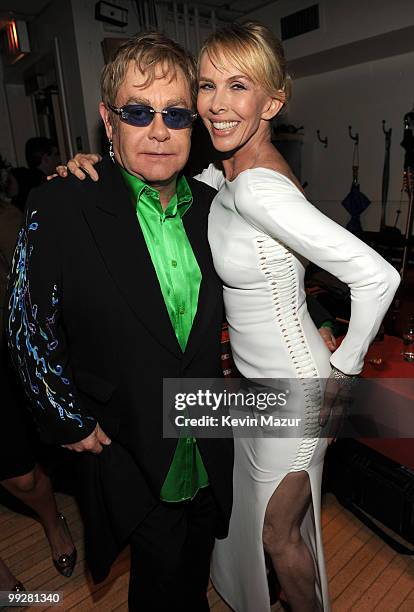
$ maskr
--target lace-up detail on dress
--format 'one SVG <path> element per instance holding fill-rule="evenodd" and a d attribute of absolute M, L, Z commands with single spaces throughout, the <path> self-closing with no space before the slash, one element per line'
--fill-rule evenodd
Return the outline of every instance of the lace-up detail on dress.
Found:
<path fill-rule="evenodd" d="M 300 471 L 308 467 L 318 440 L 320 429 L 318 418 L 322 399 L 322 394 L 317 370 L 306 342 L 304 332 L 299 318 L 297 305 L 298 285 L 294 255 L 283 245 L 272 238 L 264 236 L 256 239 L 260 268 L 265 276 L 271 292 L 277 323 L 280 328 L 283 341 L 287 349 L 298 379 L 303 390 L 304 402 L 303 414 L 304 418 L 303 438 L 297 449 L 296 456 L 289 471 Z"/>

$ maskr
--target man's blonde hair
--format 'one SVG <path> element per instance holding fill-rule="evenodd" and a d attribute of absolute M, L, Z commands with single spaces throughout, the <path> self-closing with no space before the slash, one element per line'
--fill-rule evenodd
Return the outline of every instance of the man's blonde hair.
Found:
<path fill-rule="evenodd" d="M 193 57 L 179 45 L 159 32 L 146 32 L 133 37 L 121 45 L 110 62 L 104 67 L 101 77 L 101 92 L 102 100 L 106 107 L 109 105 L 116 106 L 116 98 L 120 87 L 124 81 L 130 62 L 134 62 L 137 69 L 147 77 L 142 86 L 147 87 L 157 78 L 167 77 L 172 80 L 177 77 L 177 70 L 181 69 L 189 85 L 192 105 L 195 109 L 197 92 L 197 76 L 195 63 Z M 156 72 L 161 68 L 161 76 Z"/>
<path fill-rule="evenodd" d="M 254 82 L 262 86 L 268 95 L 273 96 L 286 103 L 290 97 L 291 89 L 290 77 L 287 72 L 286 60 L 281 42 L 268 28 L 258 22 L 250 21 L 243 24 L 234 23 L 219 29 L 210 34 L 204 43 L 200 51 L 198 65 L 203 54 L 206 53 L 210 59 L 219 69 L 222 65 L 223 60 L 229 61 L 250 78 Z"/>

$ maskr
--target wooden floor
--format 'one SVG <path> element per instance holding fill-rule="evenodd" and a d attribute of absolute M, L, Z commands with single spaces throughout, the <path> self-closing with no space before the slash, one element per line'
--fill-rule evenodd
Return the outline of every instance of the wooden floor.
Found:
<path fill-rule="evenodd" d="M 414 559 L 396 553 L 373 534 L 351 514 L 343 509 L 332 495 L 327 495 L 324 500 L 323 515 L 323 530 L 333 612 L 344 612 L 350 610 L 361 612 L 373 611 L 378 612 L 414 612 Z M 33 519 L 14 513 L 0 505 L 0 555 L 14 573 L 25 585 L 27 590 L 62 591 L 64 596 L 63 610 L 96 611 L 127 611 L 127 593 L 129 558 L 127 550 L 119 558 L 107 580 L 99 585 L 93 585 L 85 570 L 82 528 L 78 510 L 72 497 L 58 494 L 58 507 L 66 516 L 78 549 L 78 562 L 73 577 L 67 579 L 57 574 L 51 562 L 49 547 L 41 528 Z M 209 593 L 210 608 L 215 612 L 226 612 L 230 610 L 211 587 Z M 282 609 L 279 603 L 272 608 L 275 612 Z M 36 611 L 54 608 L 37 608 L 26 609 Z"/>

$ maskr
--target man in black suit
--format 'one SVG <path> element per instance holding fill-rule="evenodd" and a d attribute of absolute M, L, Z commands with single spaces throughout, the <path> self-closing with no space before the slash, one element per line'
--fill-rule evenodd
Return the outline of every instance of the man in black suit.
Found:
<path fill-rule="evenodd" d="M 207 217 L 214 190 L 201 183 L 178 175 L 188 159 L 197 85 L 194 61 L 177 45 L 157 32 L 138 36 L 124 44 L 103 71 L 100 111 L 110 143 L 110 154 L 98 167 L 100 182 L 57 179 L 36 189 L 29 198 L 25 223 L 16 248 L 11 287 L 8 330 L 10 347 L 32 403 L 32 409 L 43 439 L 80 453 L 81 480 L 90 568 L 96 581 L 103 580 L 122 545 L 131 542 L 130 609 L 146 612 L 168 608 L 191 612 L 209 610 L 206 595 L 213 538 L 226 536 L 232 501 L 232 443 L 226 440 L 162 439 L 162 378 L 220 377 L 220 334 L 223 312 L 220 282 L 214 270 L 207 239 Z"/>

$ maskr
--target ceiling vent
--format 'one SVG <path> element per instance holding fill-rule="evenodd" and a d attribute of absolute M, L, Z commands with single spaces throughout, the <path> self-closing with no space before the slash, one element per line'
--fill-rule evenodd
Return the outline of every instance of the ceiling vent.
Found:
<path fill-rule="evenodd" d="M 305 9 L 296 12 L 281 19 L 281 35 L 283 41 L 301 35 L 319 28 L 319 5 L 315 4 Z"/>

